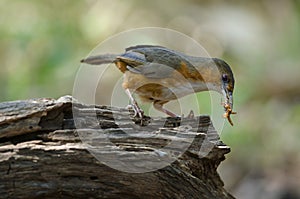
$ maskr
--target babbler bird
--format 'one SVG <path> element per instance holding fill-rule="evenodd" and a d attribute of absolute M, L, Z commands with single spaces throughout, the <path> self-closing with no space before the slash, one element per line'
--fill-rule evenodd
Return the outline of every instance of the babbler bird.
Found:
<path fill-rule="evenodd" d="M 124 75 L 124 81 L 122 85 L 129 97 L 136 114 L 143 118 L 143 112 L 139 107 L 132 95 L 134 91 L 143 101 L 153 102 L 154 108 L 172 117 L 178 116 L 162 106 L 171 100 L 174 100 L 192 93 L 210 90 L 214 90 L 224 95 L 225 101 L 223 104 L 225 111 L 224 117 L 228 119 L 229 123 L 233 125 L 229 115 L 236 113 L 232 111 L 233 107 L 233 99 L 232 95 L 234 87 L 234 79 L 232 71 L 229 65 L 223 60 L 216 58 L 199 57 L 191 56 L 161 46 L 147 45 L 136 45 L 138 46 L 127 47 L 124 54 L 107 54 L 92 56 L 82 60 L 81 62 L 94 65 L 98 65 L 108 63 L 114 63 Z"/>

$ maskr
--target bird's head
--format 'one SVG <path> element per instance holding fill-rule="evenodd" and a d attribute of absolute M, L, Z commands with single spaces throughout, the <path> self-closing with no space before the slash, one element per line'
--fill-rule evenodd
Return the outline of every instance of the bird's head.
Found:
<path fill-rule="evenodd" d="M 223 95 L 225 100 L 225 104 L 227 104 L 230 106 L 229 108 L 233 109 L 233 97 L 234 83 L 235 83 L 233 74 L 231 69 L 229 65 L 224 61 L 220 59 L 215 58 L 213 59 L 219 71 L 220 91 L 221 91 Z"/>

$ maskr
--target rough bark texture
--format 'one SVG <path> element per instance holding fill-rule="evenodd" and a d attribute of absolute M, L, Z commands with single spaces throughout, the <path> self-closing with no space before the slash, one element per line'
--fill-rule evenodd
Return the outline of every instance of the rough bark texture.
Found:
<path fill-rule="evenodd" d="M 224 155 L 230 152 L 229 148 L 219 140 L 219 136 L 212 126 L 209 116 L 202 116 L 191 119 L 187 118 L 146 118 L 142 122 L 129 116 L 126 109 L 113 107 L 84 105 L 76 102 L 68 95 L 57 100 L 51 99 L 34 99 L 22 101 L 5 102 L 0 104 L 0 198 L 7 198 L 194 198 L 211 199 L 234 198 L 223 188 L 223 184 L 216 170 L 221 161 L 225 159 Z M 159 169 L 152 169 L 164 162 L 171 163 Z M 148 169 L 150 172 L 142 172 Z"/>

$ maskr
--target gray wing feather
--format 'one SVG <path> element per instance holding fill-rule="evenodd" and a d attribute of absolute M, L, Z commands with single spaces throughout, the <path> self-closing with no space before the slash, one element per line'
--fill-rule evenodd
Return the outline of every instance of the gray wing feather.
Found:
<path fill-rule="evenodd" d="M 128 64 L 127 69 L 133 73 L 142 74 L 149 78 L 165 78 L 170 76 L 173 71 L 179 69 L 183 60 L 187 65 L 190 65 L 192 69 L 193 67 L 182 54 L 172 50 L 159 46 L 155 46 L 142 45 L 130 47 L 126 49 L 127 51 L 122 55 L 118 57 L 123 61 Z"/>
<path fill-rule="evenodd" d="M 127 69 L 133 73 L 142 74 L 149 78 L 165 78 L 170 76 L 173 71 L 179 69 L 181 66 L 182 60 L 193 69 L 193 66 L 183 54 L 178 52 L 161 46 L 145 45 L 139 45 L 126 48 L 126 52 L 120 55 L 112 54 L 108 54 L 92 56 L 82 60 L 81 62 L 96 65 L 107 63 L 113 63 L 111 62 L 121 61 L 127 64 Z"/>
<path fill-rule="evenodd" d="M 144 54 L 142 54 L 137 52 L 129 51 L 131 52 L 127 52 L 119 56 L 117 56 L 117 60 L 118 59 L 128 64 L 129 65 L 135 67 L 133 66 L 138 66 L 146 63 L 147 61 Z"/>
<path fill-rule="evenodd" d="M 129 65 L 127 67 L 128 70 L 134 73 L 141 74 L 145 76 L 146 77 L 156 79 L 165 78 L 170 76 L 174 70 L 174 68 L 168 66 L 163 64 L 155 63 L 146 63 L 144 64 L 139 66 L 133 67 Z"/>

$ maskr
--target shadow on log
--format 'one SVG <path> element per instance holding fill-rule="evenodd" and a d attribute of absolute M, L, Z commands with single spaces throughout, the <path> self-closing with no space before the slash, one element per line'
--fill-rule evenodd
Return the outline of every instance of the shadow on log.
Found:
<path fill-rule="evenodd" d="M 210 199 L 234 198 L 223 188 L 223 184 L 216 170 L 221 161 L 225 159 L 224 155 L 230 152 L 230 148 L 221 142 L 208 116 L 201 116 L 193 118 L 147 118 L 143 121 L 132 118 L 133 114 L 126 109 L 104 106 L 92 106 L 78 103 L 68 95 L 57 100 L 51 99 L 35 99 L 0 103 L 0 192 L 1 198 L 159 198 L 195 198 Z"/>

